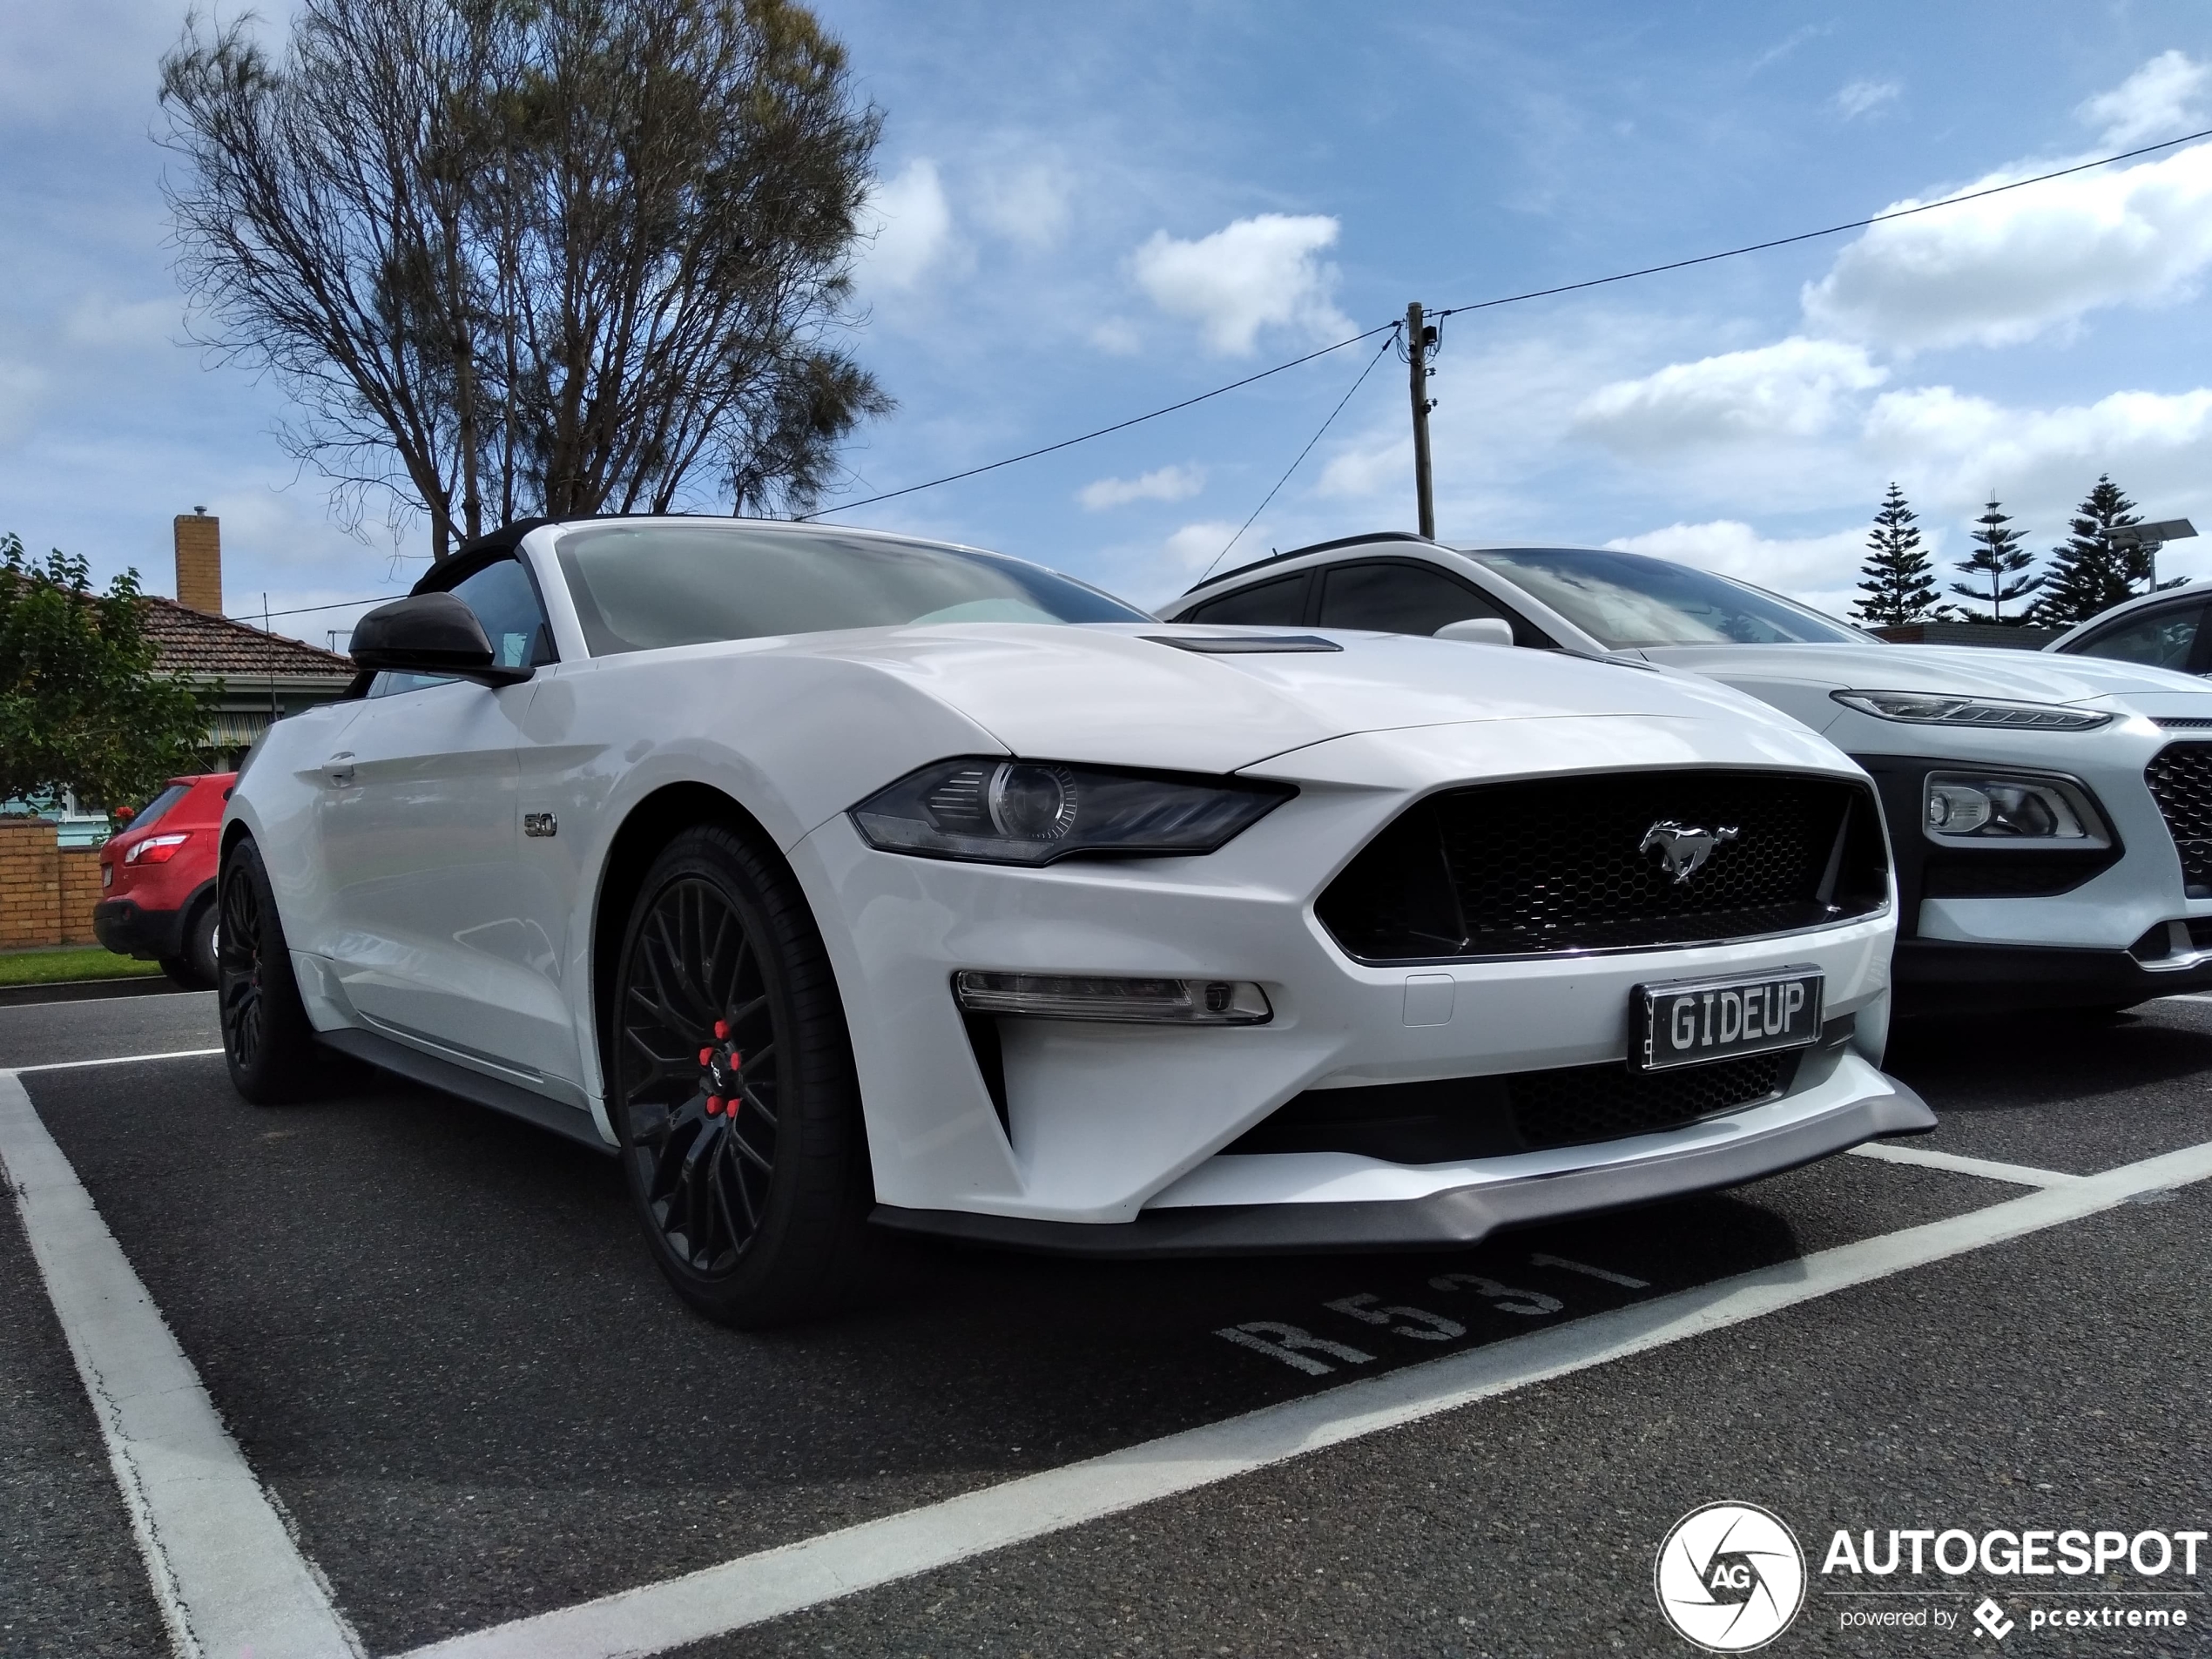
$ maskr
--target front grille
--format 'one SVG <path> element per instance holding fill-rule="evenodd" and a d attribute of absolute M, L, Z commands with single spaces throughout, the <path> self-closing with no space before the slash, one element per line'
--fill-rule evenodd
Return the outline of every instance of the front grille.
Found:
<path fill-rule="evenodd" d="M 2146 780 L 2160 809 L 2180 857 L 2188 897 L 2212 897 L 2212 743 L 2176 743 L 2162 750 L 2146 768 Z"/>
<path fill-rule="evenodd" d="M 1887 900 L 1887 851 L 1871 792 L 1845 779 L 1716 768 L 1535 779 L 1458 789 L 1416 804 L 1372 841 L 1325 893 L 1316 907 L 1320 920 L 1347 954 L 1367 961 L 1433 961 L 1683 945 L 1793 931 L 1878 912 Z M 1661 849 L 1643 850 L 1652 830 L 1666 823 L 1699 830 L 1735 830 L 1685 881 L 1667 871 Z"/>
<path fill-rule="evenodd" d="M 1800 1055 L 1794 1052 L 1747 1056 L 1666 1072 L 1641 1074 L 1618 1062 L 1477 1078 L 1312 1091 L 1301 1094 L 1223 1150 L 1229 1154 L 1339 1150 L 1408 1164 L 1447 1163 L 1610 1141 L 1677 1126 L 1779 1097 L 1794 1080 Z"/>
<path fill-rule="evenodd" d="M 1797 1053 L 1757 1055 L 1656 1074 L 1633 1072 L 1624 1065 L 1576 1068 L 1520 1075 L 1512 1082 L 1514 1119 L 1524 1143 L 1532 1150 L 1597 1143 L 1675 1126 L 1779 1096 L 1797 1066 Z"/>

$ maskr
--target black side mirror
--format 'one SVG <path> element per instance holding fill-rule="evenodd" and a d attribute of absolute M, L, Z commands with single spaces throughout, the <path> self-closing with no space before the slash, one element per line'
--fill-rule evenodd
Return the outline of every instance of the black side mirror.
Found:
<path fill-rule="evenodd" d="M 362 670 L 455 677 L 496 686 L 525 682 L 534 676 L 532 667 L 499 665 L 478 618 L 463 602 L 448 592 L 414 595 L 386 604 L 363 617 L 353 631 L 348 650 L 353 659 Z"/>

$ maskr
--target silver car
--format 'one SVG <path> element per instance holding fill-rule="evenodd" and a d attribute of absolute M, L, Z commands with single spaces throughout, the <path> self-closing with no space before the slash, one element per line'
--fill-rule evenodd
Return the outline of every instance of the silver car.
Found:
<path fill-rule="evenodd" d="M 2212 685 L 2165 667 L 2101 657 L 1890 644 L 1778 596 L 1679 563 L 1618 550 L 1549 547 L 1447 547 L 1405 533 L 1379 533 L 1310 546 L 1211 578 L 1163 610 L 1170 619 L 1208 624 L 1372 629 L 1637 660 L 1716 678 L 1774 705 L 1826 736 L 1867 770 L 1879 788 L 1892 838 L 1901 912 L 1895 976 L 1901 1013 L 1979 1007 L 2124 1007 L 2158 995 L 2212 988 Z"/>

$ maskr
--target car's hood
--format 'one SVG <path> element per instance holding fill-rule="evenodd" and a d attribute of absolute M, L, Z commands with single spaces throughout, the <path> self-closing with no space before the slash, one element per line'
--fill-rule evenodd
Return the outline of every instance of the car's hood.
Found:
<path fill-rule="evenodd" d="M 1792 681 L 1836 689 L 1885 690 L 1982 696 L 2045 703 L 2073 704 L 2136 696 L 2208 695 L 2212 688 L 2190 675 L 2095 658 L 1975 647 L 1835 644 L 1723 644 L 1654 648 L 1644 652 L 1651 660 L 1709 675 L 1733 684 Z"/>
<path fill-rule="evenodd" d="M 792 638 L 774 649 L 865 666 L 902 681 L 964 715 L 1016 753 L 1110 764 L 1224 772 L 1312 744 L 1360 732 L 1474 722 L 1607 716 L 1783 725 L 1802 735 L 1795 722 L 1720 685 L 1628 665 L 1509 647 L 1336 630 L 1313 631 L 1341 650 L 1231 654 L 1201 652 L 1158 643 L 1168 637 L 1202 640 L 1277 632 L 1178 624 L 1033 625 L 975 624 L 924 625 Z"/>

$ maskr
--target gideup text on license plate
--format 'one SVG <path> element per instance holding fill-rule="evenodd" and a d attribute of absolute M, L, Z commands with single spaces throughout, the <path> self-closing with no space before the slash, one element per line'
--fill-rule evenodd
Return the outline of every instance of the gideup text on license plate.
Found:
<path fill-rule="evenodd" d="M 1662 1070 L 1749 1055 L 1810 1046 L 1817 1040 L 1822 1028 L 1823 974 L 1816 968 L 1794 967 L 1756 974 L 1638 985 L 1631 992 L 1629 1062 L 1635 1070 Z"/>

